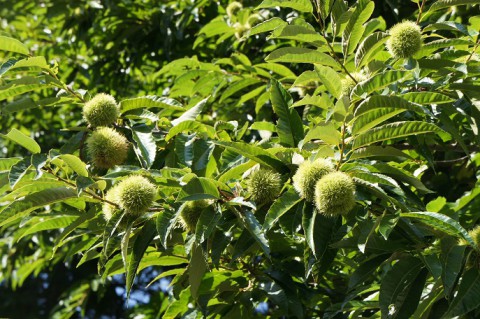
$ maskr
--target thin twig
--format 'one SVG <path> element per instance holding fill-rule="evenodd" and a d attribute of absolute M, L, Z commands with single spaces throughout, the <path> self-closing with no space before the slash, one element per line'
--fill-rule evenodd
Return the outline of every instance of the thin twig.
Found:
<path fill-rule="evenodd" d="M 74 188 L 75 189 L 78 187 L 73 183 L 55 174 L 55 172 L 49 167 L 45 167 L 47 168 L 42 168 L 42 170 L 54 176 L 57 180 L 61 181 Z M 107 200 L 100 196 L 90 191 L 86 190 L 83 192 L 91 196 L 96 199 L 109 204 L 117 208 L 121 207 L 117 204 L 108 200 Z"/>
<path fill-rule="evenodd" d="M 57 75 L 50 70 L 47 71 L 48 75 L 49 75 L 62 84 L 63 89 L 69 93 L 71 95 L 77 98 L 83 103 L 85 103 L 86 102 L 84 98 L 81 95 L 74 91 L 67 85 L 57 77 Z"/>
<path fill-rule="evenodd" d="M 342 126 L 342 132 L 341 143 L 340 154 L 340 158 L 338 162 L 336 170 L 337 169 L 338 171 L 343 161 L 345 148 L 345 137 L 346 127 L 346 123 L 345 120 Z"/>
<path fill-rule="evenodd" d="M 416 24 L 419 24 L 420 22 L 423 11 L 424 5 L 426 1 L 427 0 L 422 0 L 422 3 L 419 9 L 419 14 L 417 18 Z"/>
<path fill-rule="evenodd" d="M 477 40 L 474 47 L 472 51 L 468 57 L 465 63 L 468 63 L 471 59 L 475 53 L 479 45 L 480 38 L 477 34 Z"/>

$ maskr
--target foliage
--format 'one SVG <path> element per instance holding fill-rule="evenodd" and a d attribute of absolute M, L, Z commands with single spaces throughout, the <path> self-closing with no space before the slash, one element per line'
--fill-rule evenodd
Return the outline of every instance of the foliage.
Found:
<path fill-rule="evenodd" d="M 478 92 L 480 59 L 477 53 L 480 28 L 479 1 L 413 1 L 418 10 L 407 18 L 421 27 L 422 47 L 406 57 L 392 57 L 386 47 L 392 37 L 388 29 L 396 23 L 380 1 L 246 1 L 227 10 L 228 2 L 196 1 L 155 2 L 145 1 L 45 1 L 40 6 L 29 2 L 23 15 L 12 14 L 27 2 L 13 2 L 1 10 L 4 30 L 0 35 L 0 146 L 5 158 L 0 158 L 0 248 L 3 257 L 0 269 L 1 288 L 12 296 L 0 302 L 8 316 L 15 317 L 15 290 L 35 283 L 35 277 L 58 290 L 39 313 L 21 317 L 69 318 L 123 315 L 101 306 L 118 303 L 118 282 L 129 299 L 149 281 L 153 288 L 142 292 L 149 295 L 126 310 L 130 318 L 247 318 L 257 316 L 303 318 L 475 318 L 480 316 L 480 251 L 477 233 L 480 203 L 479 166 L 480 97 Z M 92 154 L 92 137 L 99 133 L 82 118 L 83 106 L 101 93 L 111 94 L 119 104 L 119 116 L 109 131 L 126 138 L 130 147 L 119 156 L 113 155 L 107 168 L 85 154 Z M 328 192 L 317 190 L 317 203 L 330 193 L 334 199 L 334 214 L 303 198 L 307 192 L 299 189 L 297 169 L 323 162 L 322 176 L 328 177 Z M 248 177 L 260 171 L 273 175 L 277 194 L 268 191 L 268 200 L 257 200 Z M 58 269 L 71 273 L 70 280 L 53 281 Z M 301 182 L 303 188 L 322 184 L 316 181 Z M 167 279 L 171 287 L 159 291 L 158 285 Z M 344 183 L 346 188 L 336 192 L 331 190 Z M 347 189 L 343 198 L 334 197 Z"/>

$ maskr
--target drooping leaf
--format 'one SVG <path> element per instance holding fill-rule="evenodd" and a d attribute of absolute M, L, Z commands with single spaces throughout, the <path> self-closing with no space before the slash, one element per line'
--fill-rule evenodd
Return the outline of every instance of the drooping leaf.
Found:
<path fill-rule="evenodd" d="M 4 36 L 0 36 L 0 50 L 3 51 L 8 51 L 25 55 L 29 55 L 29 51 L 27 47 L 22 43 L 16 39 Z"/>
<path fill-rule="evenodd" d="M 178 215 L 180 211 L 177 211 L 169 209 L 165 209 L 157 215 L 156 224 L 157 231 L 160 237 L 160 242 L 165 249 L 167 248 L 167 240 L 169 236 L 171 231 L 176 224 Z"/>
<path fill-rule="evenodd" d="M 0 134 L 0 137 L 2 137 L 12 141 L 21 146 L 25 148 L 32 153 L 40 153 L 41 149 L 37 142 L 33 139 L 15 128 L 12 128 L 8 134 L 4 135 L 5 134 Z"/>
<path fill-rule="evenodd" d="M 445 319 L 446 317 L 452 318 L 462 316 L 473 310 L 478 308 L 480 305 L 480 274 L 477 268 L 471 268 L 463 274 L 460 285 L 459 284 L 458 292 L 454 299 L 453 299 L 447 312 L 445 315 Z"/>
<path fill-rule="evenodd" d="M 386 273 L 381 282 L 379 300 L 382 318 L 408 319 L 417 307 L 420 299 L 426 277 L 427 271 L 421 268 L 423 264 L 420 259 L 408 256 L 400 260 Z"/>
<path fill-rule="evenodd" d="M 287 146 L 295 147 L 304 136 L 303 125 L 300 117 L 297 111 L 293 108 L 291 108 L 292 103 L 292 99 L 290 95 L 279 82 L 272 80 L 270 91 L 270 97 L 274 112 L 278 115 L 279 119 L 276 126 L 281 143 Z"/>
<path fill-rule="evenodd" d="M 152 239 L 154 238 L 156 231 L 155 223 L 151 220 L 148 220 L 142 228 L 135 240 L 131 254 L 128 263 L 128 269 L 126 279 L 126 285 L 127 297 L 130 292 L 134 282 L 137 272 L 139 266 L 143 256 Z"/>
<path fill-rule="evenodd" d="M 133 128 L 132 131 L 132 136 L 136 143 L 135 148 L 134 148 L 139 158 L 142 165 L 146 168 L 150 168 L 155 160 L 156 156 L 157 148 L 154 137 L 151 132 Z"/>
<path fill-rule="evenodd" d="M 8 175 L 10 186 L 13 190 L 19 181 L 24 177 L 31 165 L 31 160 L 28 156 L 20 161 L 14 164 L 11 168 Z"/>
<path fill-rule="evenodd" d="M 204 256 L 203 248 L 199 245 L 195 245 L 195 246 L 192 250 L 192 254 L 188 268 L 189 275 L 189 279 L 191 294 L 194 299 L 197 299 L 199 294 L 199 290 L 204 274 L 208 271 L 208 266 Z"/>

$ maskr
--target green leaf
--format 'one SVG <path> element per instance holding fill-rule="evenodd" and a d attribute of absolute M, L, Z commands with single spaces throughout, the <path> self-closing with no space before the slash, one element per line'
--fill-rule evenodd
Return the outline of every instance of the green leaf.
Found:
<path fill-rule="evenodd" d="M 287 25 L 287 22 L 286 22 L 280 18 L 276 17 L 267 20 L 254 26 L 250 31 L 249 35 L 251 36 L 257 34 L 274 30 L 279 27 Z"/>
<path fill-rule="evenodd" d="M 470 5 L 480 4 L 480 0 L 438 0 L 427 10 L 430 12 L 436 11 L 445 8 L 449 8 L 453 6 L 463 5 L 467 5 L 472 4 Z"/>
<path fill-rule="evenodd" d="M 471 268 L 463 274 L 460 285 L 459 284 L 458 292 L 454 299 L 453 299 L 447 312 L 443 318 L 450 318 L 459 317 L 464 315 L 480 306 L 480 273 L 477 268 Z"/>
<path fill-rule="evenodd" d="M 442 231 L 457 238 L 465 239 L 472 247 L 476 247 L 475 243 L 466 230 L 455 220 L 445 215 L 437 213 L 429 212 L 414 212 L 410 213 L 402 213 L 401 216 L 402 217 L 417 219 L 430 226 L 434 228 Z"/>
<path fill-rule="evenodd" d="M 55 179 L 48 179 L 43 181 L 27 181 L 26 183 L 22 183 L 22 186 L 0 197 L 0 202 L 10 202 L 25 196 L 31 193 L 37 192 L 45 189 L 58 187 L 65 186 L 64 182 L 53 180 Z"/>
<path fill-rule="evenodd" d="M 448 96 L 440 93 L 430 92 L 409 92 L 404 94 L 400 95 L 400 97 L 408 101 L 419 104 L 425 105 L 450 103 L 456 100 Z"/>
<path fill-rule="evenodd" d="M 357 135 L 369 130 L 375 127 L 393 117 L 407 110 L 404 109 L 400 109 L 389 107 L 381 107 L 383 108 L 378 108 L 362 114 L 357 116 L 353 119 L 352 134 Z"/>
<path fill-rule="evenodd" d="M 338 229 L 338 218 L 334 218 L 322 215 L 308 203 L 306 203 L 304 208 L 302 224 L 305 235 L 305 239 L 317 260 L 321 260 L 327 250 L 332 239 Z"/>
<path fill-rule="evenodd" d="M 39 100 L 35 100 L 35 101 L 28 97 L 23 97 L 10 103 L 0 109 L 0 114 L 4 114 L 7 115 L 13 113 L 29 110 L 42 107 L 56 106 L 61 104 L 70 103 L 74 102 L 70 98 L 64 97 L 51 97 Z"/>
<path fill-rule="evenodd" d="M 35 70 L 42 69 L 49 70 L 50 68 L 45 59 L 45 57 L 41 56 L 37 56 L 33 57 L 29 57 L 24 59 L 17 60 L 15 59 L 11 59 L 4 63 L 0 67 L 0 76 L 10 70 L 21 68 L 29 69 L 32 68 Z"/>
<path fill-rule="evenodd" d="M 270 230 L 281 217 L 296 205 L 302 200 L 297 193 L 294 188 L 290 188 L 285 192 L 272 204 L 267 213 L 263 226 L 264 230 L 266 231 Z"/>
<path fill-rule="evenodd" d="M 441 275 L 442 281 L 444 288 L 444 292 L 445 296 L 449 299 L 452 297 L 459 279 L 462 274 L 462 269 L 464 266 L 464 259 L 466 248 L 466 246 L 460 246 L 455 238 L 448 237 L 442 239 L 440 243 L 441 249 L 440 260 L 441 258 Z"/>
<path fill-rule="evenodd" d="M 298 113 L 295 109 L 290 107 L 292 104 L 292 99 L 290 95 L 278 81 L 272 79 L 270 90 L 270 97 L 273 109 L 279 118 L 276 127 L 281 143 L 287 146 L 295 147 L 304 136 L 303 126 L 302 121 Z"/>
<path fill-rule="evenodd" d="M 308 43 L 320 47 L 326 44 L 326 39 L 314 30 L 301 25 L 285 25 L 282 27 L 276 28 L 270 37 L 270 38 L 281 39 L 286 39 L 298 41 Z"/>
<path fill-rule="evenodd" d="M 245 78 L 238 81 L 237 81 L 230 85 L 228 87 L 223 93 L 220 98 L 219 102 L 221 103 L 228 98 L 238 92 L 250 86 L 261 83 L 263 82 L 258 79 L 254 78 Z"/>
<path fill-rule="evenodd" d="M 18 53 L 25 55 L 29 55 L 29 51 L 27 47 L 22 43 L 16 39 L 4 36 L 0 36 L 0 50 Z"/>
<path fill-rule="evenodd" d="M 243 225 L 250 233 L 253 237 L 259 244 L 265 254 L 269 257 L 270 253 L 270 249 L 269 244 L 264 234 L 264 230 L 256 218 L 254 214 L 250 211 L 246 211 L 244 214 L 244 218 L 240 219 L 243 223 L 244 221 Z"/>
<path fill-rule="evenodd" d="M 414 104 L 402 98 L 403 97 L 379 95 L 375 95 L 368 98 L 359 105 L 355 111 L 355 116 L 361 115 L 365 113 L 373 111 L 377 109 L 390 108 L 410 110 L 416 112 L 420 114 L 424 114 L 427 110 L 425 108 Z"/>
<path fill-rule="evenodd" d="M 195 245 L 195 246 L 192 250 L 192 254 L 190 262 L 188 267 L 190 288 L 191 294 L 194 299 L 197 299 L 199 294 L 199 290 L 204 274 L 208 271 L 208 266 L 204 256 L 203 248 L 199 245 Z"/>
<path fill-rule="evenodd" d="M 388 34 L 383 32 L 375 32 L 364 39 L 360 44 L 355 54 L 355 66 L 360 67 L 369 62 L 374 54 L 379 50 L 377 49 L 382 49 L 384 44 L 388 38 Z"/>
<path fill-rule="evenodd" d="M 169 209 L 164 209 L 166 210 L 162 211 L 157 215 L 156 224 L 157 231 L 160 237 L 160 242 L 165 249 L 167 249 L 167 240 L 169 236 L 171 231 L 177 222 L 177 218 L 179 214 L 180 210 L 177 211 Z"/>
<path fill-rule="evenodd" d="M 186 120 L 175 126 L 170 129 L 168 133 L 165 137 L 165 142 L 170 140 L 177 135 L 181 133 L 187 132 L 206 133 L 212 139 L 215 135 L 215 131 L 214 127 L 206 125 L 198 121 L 190 120 Z"/>
<path fill-rule="evenodd" d="M 182 134 L 177 135 L 175 139 L 175 154 L 178 158 L 178 163 L 185 166 L 191 167 L 193 163 L 194 153 L 194 142 L 196 138 L 196 132 L 190 135 Z"/>
<path fill-rule="evenodd" d="M 180 102 L 176 101 L 176 100 L 164 97 L 159 97 L 150 95 L 146 96 L 129 99 L 122 100 L 120 103 L 120 109 L 123 114 L 129 111 L 141 108 L 141 109 L 156 108 L 178 111 L 185 111 L 185 109 Z"/>
<path fill-rule="evenodd" d="M 382 126 L 371 129 L 357 136 L 354 140 L 352 148 L 357 149 L 377 142 L 414 135 L 430 133 L 439 133 L 444 131 L 434 124 L 418 121 L 407 121 L 405 122 L 398 122 L 386 124 Z"/>
<path fill-rule="evenodd" d="M 18 200 L 3 208 L 0 212 L 0 227 L 12 221 L 23 217 L 27 215 L 32 211 L 42 207 L 68 199 L 77 197 L 77 193 L 74 189 L 63 187 L 57 187 L 44 190 L 25 196 L 22 200 Z"/>
<path fill-rule="evenodd" d="M 171 125 L 175 126 L 186 120 L 195 120 L 202 111 L 210 96 L 208 96 L 208 97 L 198 102 L 196 105 L 189 109 L 178 118 L 174 120 L 171 121 Z"/>
<path fill-rule="evenodd" d="M 408 256 L 399 260 L 385 275 L 381 281 L 379 300 L 382 318 L 401 319 L 408 319 L 414 312 L 418 305 L 426 278 L 427 271 L 422 268 L 423 264 L 420 259 Z"/>
<path fill-rule="evenodd" d="M 126 283 L 127 299 L 129 295 L 134 282 L 139 265 L 146 250 L 155 235 L 156 231 L 155 223 L 151 220 L 148 220 L 144 225 L 135 240 L 131 254 L 128 263 L 128 269 L 126 279 Z"/>
<path fill-rule="evenodd" d="M 356 2 L 355 9 L 350 16 L 350 17 L 342 35 L 343 53 L 345 58 L 354 51 L 358 44 L 364 32 L 365 28 L 363 25 L 370 17 L 373 12 L 375 6 L 373 1 L 367 0 L 360 0 Z"/>
<path fill-rule="evenodd" d="M 74 155 L 68 154 L 63 154 L 58 156 L 58 158 L 62 159 L 72 170 L 80 176 L 87 177 L 88 177 L 88 172 L 86 168 L 86 165 L 81 159 Z"/>
<path fill-rule="evenodd" d="M 399 157 L 403 158 L 412 159 L 411 156 L 393 147 L 389 146 L 370 146 L 358 149 L 353 152 L 349 158 L 351 160 L 372 157 Z"/>
<path fill-rule="evenodd" d="M 57 249 L 62 246 L 65 242 L 65 240 L 69 234 L 71 234 L 74 230 L 87 221 L 91 220 L 91 219 L 95 218 L 95 213 L 96 213 L 95 209 L 91 209 L 87 212 L 82 214 L 67 226 L 64 229 L 62 233 L 55 238 L 55 244 L 52 250 L 52 256 L 54 256 Z"/>
<path fill-rule="evenodd" d="M 262 148 L 254 145 L 241 142 L 214 141 L 213 141 L 217 145 L 224 147 L 230 150 L 254 161 L 274 169 L 280 173 L 285 173 L 289 171 L 288 167 L 275 156 L 271 154 Z"/>
<path fill-rule="evenodd" d="M 316 65 L 315 68 L 316 73 L 320 79 L 327 89 L 328 92 L 338 99 L 342 92 L 342 84 L 341 79 L 337 72 L 331 68 L 326 66 Z"/>
<path fill-rule="evenodd" d="M 303 141 L 303 146 L 307 143 L 312 140 L 316 140 L 318 139 L 323 141 L 327 144 L 333 146 L 340 145 L 341 141 L 341 134 L 333 122 L 329 122 L 325 123 L 322 122 L 310 130 L 305 137 Z"/>
<path fill-rule="evenodd" d="M 384 88 L 392 84 L 399 82 L 411 73 L 404 71 L 385 71 L 374 76 L 369 79 L 358 84 L 354 89 L 351 96 L 358 96 L 360 97 L 366 94 L 369 94 L 373 92 Z"/>
<path fill-rule="evenodd" d="M 215 181 L 208 178 L 200 177 L 193 178 L 183 187 L 176 200 L 177 202 L 188 201 L 203 199 L 217 199 L 221 196 L 217 188 L 217 184 Z"/>
<path fill-rule="evenodd" d="M 53 83 L 57 84 L 55 79 L 45 75 L 43 76 L 34 77 L 30 76 L 27 76 L 11 81 L 7 84 L 0 87 L 0 100 L 6 99 L 10 97 L 14 97 L 37 89 L 44 89 L 49 87 Z"/>
<path fill-rule="evenodd" d="M 319 51 L 305 48 L 297 47 L 290 47 L 286 48 L 280 48 L 274 51 L 267 56 L 265 60 L 269 62 L 299 63 L 317 64 L 334 67 L 339 67 L 339 66 L 335 59 L 326 54 Z"/>
<path fill-rule="evenodd" d="M 49 217 L 44 220 L 39 220 L 28 228 L 23 233 L 18 239 L 19 240 L 24 237 L 31 234 L 42 231 L 47 230 L 59 229 L 64 228 L 68 226 L 78 218 L 75 216 L 56 216 L 54 217 Z"/>
<path fill-rule="evenodd" d="M 14 128 L 12 128 L 10 132 L 6 135 L 2 134 L 0 134 L 0 138 L 1 137 L 8 139 L 25 148 L 32 153 L 40 153 L 41 149 L 39 145 L 35 140 L 18 130 Z"/>
<path fill-rule="evenodd" d="M 311 2 L 308 0 L 265 0 L 255 9 L 278 7 L 276 6 L 287 8 L 291 8 L 300 12 L 311 13 L 312 13 L 313 9 Z"/>
<path fill-rule="evenodd" d="M 196 226 L 195 233 L 195 241 L 199 244 L 203 243 L 207 239 L 208 239 L 216 227 L 218 222 L 222 216 L 221 210 L 218 209 L 217 205 L 214 205 L 212 210 L 210 207 L 202 210 L 201 214 Z"/>
<path fill-rule="evenodd" d="M 146 132 L 142 129 L 143 130 L 132 128 L 132 136 L 136 144 L 134 148 L 140 160 L 140 162 L 144 168 L 150 168 L 155 160 L 156 156 L 157 148 L 152 132 L 148 131 Z"/>
<path fill-rule="evenodd" d="M 27 157 L 16 163 L 12 166 L 9 172 L 8 179 L 9 177 L 9 183 L 11 188 L 14 189 L 15 185 L 24 177 L 31 165 L 31 158 Z"/>
<path fill-rule="evenodd" d="M 13 157 L 11 158 L 0 158 L 0 172 L 5 172 L 10 171 L 11 167 L 18 162 L 23 159 L 19 157 Z"/>

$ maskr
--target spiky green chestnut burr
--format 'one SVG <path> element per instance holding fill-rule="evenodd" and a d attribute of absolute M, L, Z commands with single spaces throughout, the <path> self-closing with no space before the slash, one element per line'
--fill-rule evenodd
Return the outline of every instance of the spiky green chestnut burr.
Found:
<path fill-rule="evenodd" d="M 94 96 L 90 101 L 86 102 L 83 108 L 83 115 L 86 121 L 91 125 L 95 127 L 102 126 L 108 126 L 115 122 L 118 118 L 120 113 L 118 104 L 116 102 L 113 96 L 103 93 L 101 93 Z"/>
<path fill-rule="evenodd" d="M 260 169 L 252 172 L 249 177 L 247 181 L 247 190 L 251 195 L 251 199 L 258 204 L 267 204 L 273 202 L 277 198 L 280 193 L 282 186 L 281 179 L 281 175 L 278 173 L 268 169 Z"/>
<path fill-rule="evenodd" d="M 238 11 L 240 11 L 243 7 L 241 3 L 236 1 L 232 1 L 228 6 L 227 5 L 226 12 L 229 17 L 235 16 L 236 15 Z"/>
<path fill-rule="evenodd" d="M 111 128 L 105 127 L 101 127 L 92 133 L 86 142 L 88 155 L 96 167 L 101 168 L 109 168 L 123 163 L 127 157 L 129 145 L 127 139 L 122 135 Z"/>
<path fill-rule="evenodd" d="M 387 48 L 391 55 L 396 58 L 408 58 L 414 55 L 421 47 L 422 43 L 421 34 L 421 30 L 419 26 L 415 23 L 411 21 L 405 21 L 400 23 L 393 26 L 389 31 L 390 37 L 387 41 Z"/>
<path fill-rule="evenodd" d="M 324 159 L 318 159 L 313 162 L 307 161 L 303 162 L 299 167 L 292 179 L 294 188 L 300 196 L 310 202 L 314 202 L 315 190 L 315 186 L 318 180 L 319 180 L 324 176 L 329 173 L 334 172 L 334 168 L 332 164 L 328 161 Z"/>
<path fill-rule="evenodd" d="M 248 17 L 247 24 L 250 28 L 253 27 L 263 21 L 263 17 L 261 15 L 257 14 L 253 14 Z"/>
<path fill-rule="evenodd" d="M 213 204 L 212 203 L 212 200 L 203 199 L 201 200 L 189 201 L 184 204 L 181 208 L 180 217 L 180 223 L 182 224 L 183 228 L 191 232 L 195 232 L 196 226 L 200 217 L 202 210 Z"/>
<path fill-rule="evenodd" d="M 328 216 L 334 216 L 346 214 L 352 210 L 355 205 L 355 186 L 353 180 L 348 174 L 341 172 L 334 172 L 326 175 L 317 182 L 315 188 L 315 204 L 319 212 Z"/>
<path fill-rule="evenodd" d="M 473 240 L 473 241 L 480 249 L 480 225 L 478 225 L 468 232 L 468 233 Z"/>
<path fill-rule="evenodd" d="M 128 215 L 138 217 L 147 211 L 152 205 L 156 195 L 156 187 L 145 177 L 138 175 L 131 175 L 118 183 L 115 192 L 114 197 L 120 208 L 125 210 Z"/>
<path fill-rule="evenodd" d="M 341 94 L 344 95 L 350 95 L 351 92 L 356 85 L 355 81 L 349 76 L 348 76 L 341 80 L 342 88 Z M 364 74 L 360 73 L 351 73 L 352 77 L 356 80 L 357 83 L 366 80 L 367 78 Z"/>
<path fill-rule="evenodd" d="M 112 217 L 114 215 L 119 211 L 119 208 L 107 202 L 104 202 L 102 209 L 105 220 L 108 222 Z M 105 197 L 106 200 L 113 203 L 118 204 L 118 186 L 113 186 L 115 187 L 110 188 L 107 193 Z"/>

